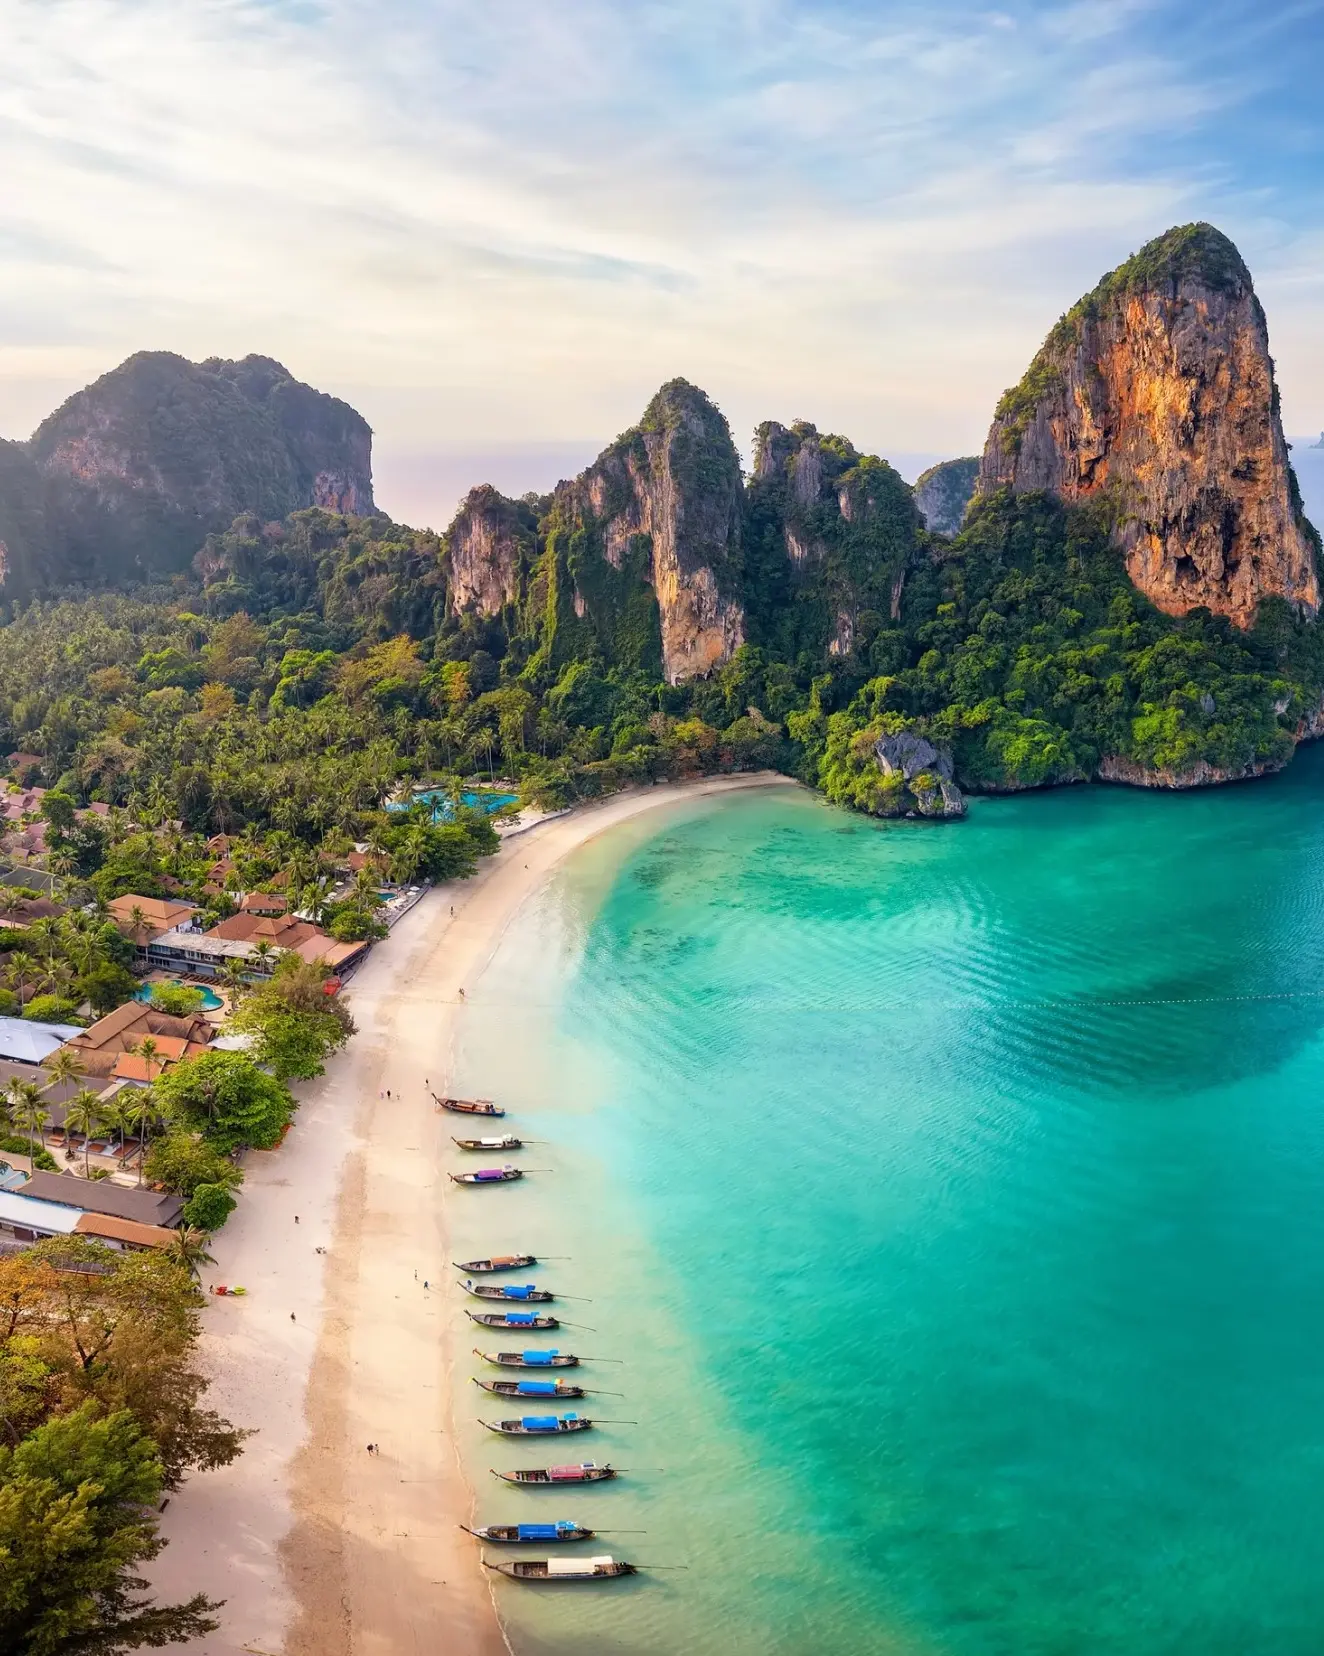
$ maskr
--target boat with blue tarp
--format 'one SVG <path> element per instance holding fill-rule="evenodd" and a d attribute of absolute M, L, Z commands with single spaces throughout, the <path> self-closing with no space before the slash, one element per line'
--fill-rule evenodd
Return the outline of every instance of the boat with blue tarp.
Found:
<path fill-rule="evenodd" d="M 570 1521 L 552 1523 L 525 1523 L 474 1527 L 460 1525 L 466 1532 L 482 1540 L 506 1544 L 533 1543 L 562 1543 L 593 1539 L 596 1531 Z"/>
<path fill-rule="evenodd" d="M 549 1368 L 570 1368 L 579 1366 L 581 1360 L 577 1355 L 564 1353 L 557 1350 L 485 1353 L 473 1347 L 474 1354 L 487 1363 L 503 1367 L 540 1369 Z"/>
<path fill-rule="evenodd" d="M 535 1284 L 515 1285 L 493 1285 L 477 1283 L 467 1280 L 462 1283 L 467 1293 L 481 1299 L 539 1303 L 550 1303 L 555 1296 L 549 1291 L 538 1289 Z"/>
<path fill-rule="evenodd" d="M 501 1435 L 512 1436 L 533 1436 L 554 1435 L 586 1431 L 592 1428 L 592 1420 L 574 1413 L 564 1415 L 528 1416 L 496 1422 L 479 1421 L 485 1428 Z"/>
<path fill-rule="evenodd" d="M 564 1382 L 533 1380 L 481 1380 L 475 1378 L 474 1383 L 486 1391 L 494 1395 L 516 1397 L 566 1398 L 570 1399 L 581 1398 L 587 1395 L 584 1388 L 578 1385 Z"/>
<path fill-rule="evenodd" d="M 523 1170 L 508 1165 L 501 1168 L 481 1169 L 471 1173 L 457 1174 L 452 1172 L 448 1175 L 453 1182 L 471 1185 L 483 1185 L 515 1181 L 525 1177 Z"/>
<path fill-rule="evenodd" d="M 533 1329 L 543 1331 L 558 1329 L 561 1325 L 558 1318 L 530 1312 L 477 1313 L 466 1311 L 466 1316 L 480 1325 L 493 1328 L 517 1330 Z"/>

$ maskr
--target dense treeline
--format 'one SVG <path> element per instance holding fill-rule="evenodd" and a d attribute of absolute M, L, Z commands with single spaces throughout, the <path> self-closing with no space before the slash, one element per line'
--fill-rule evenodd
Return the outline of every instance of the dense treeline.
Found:
<path fill-rule="evenodd" d="M 192 1363 L 201 1299 L 189 1265 L 196 1265 L 197 1245 L 183 1236 L 178 1255 L 118 1254 L 88 1239 L 69 1237 L 49 1240 L 0 1260 L 0 1647 L 19 1656 L 53 1656 L 72 1651 L 110 1653 L 193 1638 L 214 1628 L 216 1605 L 201 1595 L 175 1606 L 152 1603 L 138 1569 L 161 1551 L 156 1514 L 163 1492 L 176 1487 L 187 1471 L 225 1465 L 239 1453 L 244 1435 L 202 1404 L 205 1382 Z"/>
<path fill-rule="evenodd" d="M 382 810 L 409 783 L 508 778 L 530 800 L 552 807 L 637 781 L 768 765 L 822 784 L 833 798 L 875 809 L 868 733 L 906 725 L 950 746 L 967 788 L 1032 786 L 1091 775 L 1111 755 L 1152 770 L 1184 772 L 1204 763 L 1228 774 L 1282 764 L 1324 681 L 1317 630 L 1271 599 L 1249 635 L 1200 610 L 1180 620 L 1160 614 L 1130 585 L 1100 517 L 1035 495 L 978 502 L 955 541 L 925 534 L 907 502 L 889 503 L 885 531 L 835 544 L 829 517 L 808 522 L 824 550 L 819 566 L 777 569 L 776 493 L 754 489 L 741 578 L 758 586 L 748 609 L 756 639 L 705 680 L 671 686 L 647 669 L 591 654 L 555 666 L 515 609 L 489 618 L 448 615 L 442 543 L 379 519 L 349 519 L 311 510 L 272 527 L 244 518 L 199 557 L 202 587 L 35 605 L 0 632 L 0 724 L 12 746 L 44 756 L 46 777 L 78 804 L 99 799 L 115 807 L 111 822 L 69 824 L 55 855 L 102 893 L 160 890 L 163 876 L 195 883 L 205 870 L 200 835 L 246 830 L 268 859 L 317 857 L 363 839 L 420 872 L 458 872 L 487 846 L 462 810 L 448 827 Z M 120 826 L 182 822 L 174 860 Z M 842 606 L 847 587 L 857 595 L 848 638 L 827 647 L 821 617 Z M 893 481 L 842 446 L 843 483 Z M 525 503 L 532 520 L 548 503 Z"/>

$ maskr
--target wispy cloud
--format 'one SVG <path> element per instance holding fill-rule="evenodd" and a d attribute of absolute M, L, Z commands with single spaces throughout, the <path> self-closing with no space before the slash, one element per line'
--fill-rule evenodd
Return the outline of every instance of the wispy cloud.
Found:
<path fill-rule="evenodd" d="M 1212 0 L 1197 30 L 1178 0 L 1082 0 L 990 6 L 827 0 L 493 0 L 168 0 L 9 0 L 0 75 L 0 238 L 0 430 L 33 422 L 48 384 L 97 372 L 136 347 L 160 345 L 195 355 L 266 350 L 317 384 L 355 394 L 384 441 L 409 450 L 498 439 L 524 444 L 611 433 L 630 421 L 655 383 L 679 371 L 708 386 L 743 435 L 758 417 L 804 413 L 881 449 L 968 448 L 1048 324 L 1099 272 L 1170 221 L 1204 215 L 1225 224 L 1261 271 L 1290 412 L 1306 428 L 1324 415 L 1324 359 L 1310 318 L 1320 217 L 1320 120 L 1301 58 L 1319 52 L 1311 9 Z M 1271 119 L 1286 137 L 1267 155 L 1262 134 Z"/>

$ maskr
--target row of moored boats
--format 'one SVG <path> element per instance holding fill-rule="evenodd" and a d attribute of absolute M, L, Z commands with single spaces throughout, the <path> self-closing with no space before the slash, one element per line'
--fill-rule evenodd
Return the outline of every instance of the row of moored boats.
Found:
<path fill-rule="evenodd" d="M 564 1326 L 556 1314 L 524 1307 L 556 1304 L 558 1295 L 533 1283 L 516 1284 L 474 1280 L 533 1269 L 540 1264 L 537 1254 L 521 1253 L 459 1262 L 463 1290 L 487 1309 L 465 1311 L 478 1328 L 524 1335 L 554 1332 Z M 482 1350 L 475 1346 L 473 1354 L 494 1369 L 516 1371 L 515 1377 L 473 1378 L 480 1390 L 497 1397 L 548 1404 L 606 1395 L 561 1378 L 542 1378 L 550 1371 L 577 1369 L 588 1359 L 557 1349 Z M 614 1579 L 636 1574 L 641 1566 L 607 1556 L 553 1555 L 498 1562 L 483 1558 L 484 1566 L 517 1581 L 541 1583 L 570 1583 Z M 578 1522 L 566 1519 L 551 1522 L 461 1526 L 480 1541 L 495 1545 L 554 1546 L 595 1540 L 598 1532 Z M 612 1465 L 587 1462 L 492 1472 L 502 1482 L 526 1489 L 567 1489 L 616 1479 L 620 1475 Z M 555 1438 L 592 1430 L 596 1421 L 575 1411 L 479 1421 L 486 1430 L 506 1438 Z M 456 1184 L 476 1186 L 517 1182 L 527 1170 L 506 1162 L 502 1166 L 449 1175 Z M 522 1149 L 530 1142 L 510 1134 L 452 1140 L 464 1152 L 503 1154 Z M 490 1101 L 434 1097 L 439 1109 L 459 1115 L 501 1117 L 506 1113 Z"/>

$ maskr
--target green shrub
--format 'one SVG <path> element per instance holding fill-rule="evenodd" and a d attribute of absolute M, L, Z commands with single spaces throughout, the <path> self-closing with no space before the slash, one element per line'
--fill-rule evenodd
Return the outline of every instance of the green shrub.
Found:
<path fill-rule="evenodd" d="M 66 1024 L 77 1021 L 77 1003 L 66 998 L 52 994 L 35 996 L 24 1009 L 23 1017 L 31 1021 Z"/>

